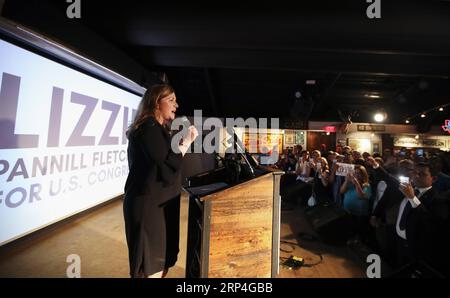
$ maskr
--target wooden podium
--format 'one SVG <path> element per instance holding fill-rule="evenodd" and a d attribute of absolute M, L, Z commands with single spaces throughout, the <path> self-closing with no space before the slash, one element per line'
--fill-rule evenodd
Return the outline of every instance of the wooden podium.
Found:
<path fill-rule="evenodd" d="M 279 271 L 280 215 L 280 206 L 279 183 L 282 172 L 261 169 L 256 177 L 236 185 L 230 186 L 222 182 L 216 182 L 221 175 L 220 169 L 202 176 L 209 178 L 203 182 L 214 182 L 202 185 L 184 188 L 190 194 L 189 203 L 188 236 L 186 263 L 186 277 L 221 278 L 237 277 L 248 278 L 259 277 L 264 278 L 275 277 Z"/>

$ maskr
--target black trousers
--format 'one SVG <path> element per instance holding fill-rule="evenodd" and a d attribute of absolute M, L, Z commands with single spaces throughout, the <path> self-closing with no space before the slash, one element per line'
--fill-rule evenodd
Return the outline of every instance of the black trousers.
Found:
<path fill-rule="evenodd" d="M 414 261 L 414 257 L 410 247 L 407 240 L 404 239 L 397 235 L 396 240 L 396 252 L 397 250 L 396 259 L 396 264 L 399 268 L 400 267 L 404 266 Z"/>
<path fill-rule="evenodd" d="M 164 215 L 166 223 L 166 232 L 167 236 L 166 241 L 166 259 L 165 268 L 169 268 L 174 266 L 177 261 L 179 250 L 179 237 L 180 233 L 179 229 L 180 223 L 180 194 L 167 202 L 164 206 Z"/>
<path fill-rule="evenodd" d="M 374 248 L 380 255 L 391 267 L 395 267 L 397 263 L 396 264 L 397 254 L 397 239 L 398 235 L 396 234 L 395 225 L 382 224 L 376 228 L 372 228 L 374 235 L 376 244 L 374 244 Z"/>

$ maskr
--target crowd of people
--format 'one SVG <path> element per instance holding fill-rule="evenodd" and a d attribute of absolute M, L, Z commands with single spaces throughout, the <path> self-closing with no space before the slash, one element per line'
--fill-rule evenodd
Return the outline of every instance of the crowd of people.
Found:
<path fill-rule="evenodd" d="M 348 146 L 339 148 L 339 152 L 314 150 L 310 153 L 298 145 L 283 152 L 275 166 L 285 172 L 281 181 L 281 192 L 283 207 L 299 204 L 307 206 L 326 205 L 344 209 L 352 219 L 352 236 L 346 243 L 351 244 L 363 244 L 380 255 L 386 263 L 397 269 L 418 262 L 445 276 L 449 275 L 450 259 L 448 255 L 450 235 L 449 213 L 450 197 L 450 153 L 441 151 L 428 156 L 411 155 L 405 149 L 395 154 L 389 149 L 384 150 L 383 155 L 357 152 Z"/>

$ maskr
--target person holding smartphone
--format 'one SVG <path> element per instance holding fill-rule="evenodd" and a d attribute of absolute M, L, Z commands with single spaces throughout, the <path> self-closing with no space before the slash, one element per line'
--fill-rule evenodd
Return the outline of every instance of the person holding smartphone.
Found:
<path fill-rule="evenodd" d="M 399 163 L 394 172 L 388 172 L 385 167 L 381 162 L 377 162 L 375 158 L 370 155 L 367 159 L 368 165 L 372 167 L 376 176 L 378 181 L 384 181 L 386 185 L 383 190 L 383 194 L 379 198 L 376 205 L 373 209 L 370 224 L 378 230 L 379 238 L 377 242 L 380 252 L 381 257 L 390 265 L 394 267 L 398 265 L 399 262 L 397 256 L 396 237 L 397 239 L 396 226 L 399 206 L 404 197 L 399 188 L 399 176 L 408 177 L 411 182 L 414 174 L 414 163 L 410 160 L 403 160 Z"/>
<path fill-rule="evenodd" d="M 403 195 L 399 208 L 396 225 L 398 256 L 399 266 L 404 265 L 418 260 L 424 262 L 429 266 L 436 270 L 448 275 L 448 269 L 449 261 L 448 252 L 449 232 L 445 222 L 448 222 L 448 207 L 445 201 L 440 198 L 439 194 L 433 187 L 433 183 L 437 177 L 437 172 L 427 163 L 417 163 L 412 182 L 405 180 L 399 184 L 399 189 Z"/>
<path fill-rule="evenodd" d="M 351 214 L 353 223 L 353 230 L 356 234 L 356 238 L 352 240 L 352 244 L 360 241 L 367 242 L 369 223 L 369 211 L 371 192 L 372 192 L 367 172 L 364 166 L 356 165 L 353 173 L 348 173 L 344 182 L 341 187 L 340 192 L 344 197 L 343 207 Z"/>
<path fill-rule="evenodd" d="M 322 157 L 317 160 L 316 167 L 316 173 L 314 177 L 313 186 L 313 191 L 315 199 L 317 204 L 326 204 L 331 203 L 332 197 L 331 186 L 329 180 L 330 173 L 328 163 L 325 158 Z"/>

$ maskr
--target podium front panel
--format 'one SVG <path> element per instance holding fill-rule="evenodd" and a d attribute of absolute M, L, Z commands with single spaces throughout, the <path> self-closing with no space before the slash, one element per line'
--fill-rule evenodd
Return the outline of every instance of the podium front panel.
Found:
<path fill-rule="evenodd" d="M 246 278 L 258 277 L 265 278 L 272 277 L 278 273 L 279 225 L 279 176 L 276 172 L 267 174 L 234 186 L 203 197 L 191 197 L 189 209 L 188 246 L 186 273 L 186 277 L 216 277 L 224 278 L 231 277 Z"/>

